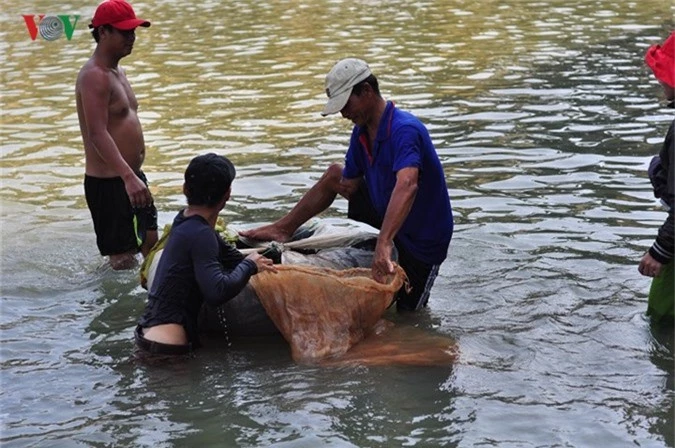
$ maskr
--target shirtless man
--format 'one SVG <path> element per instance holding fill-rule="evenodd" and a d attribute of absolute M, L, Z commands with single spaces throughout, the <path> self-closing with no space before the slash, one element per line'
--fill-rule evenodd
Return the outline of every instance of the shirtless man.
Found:
<path fill-rule="evenodd" d="M 130 4 L 123 0 L 107 0 L 99 5 L 89 26 L 97 45 L 93 54 L 80 70 L 76 84 L 76 101 L 79 122 L 85 150 L 85 175 L 84 186 L 87 203 L 93 220 L 99 250 L 102 255 L 108 256 L 111 267 L 116 270 L 129 269 L 137 265 L 136 254 L 140 251 L 145 257 L 157 240 L 157 213 L 141 167 L 145 156 L 145 145 L 141 126 L 137 113 L 138 103 L 124 72 L 118 65 L 119 60 L 131 53 L 135 39 L 135 30 L 138 26 L 149 27 L 150 22 L 137 18 Z"/>

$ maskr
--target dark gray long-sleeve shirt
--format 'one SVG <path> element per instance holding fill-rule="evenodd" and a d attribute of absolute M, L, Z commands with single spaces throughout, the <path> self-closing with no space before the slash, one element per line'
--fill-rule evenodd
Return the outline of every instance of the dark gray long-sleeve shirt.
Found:
<path fill-rule="evenodd" d="M 195 346 L 199 345 L 197 322 L 200 309 L 204 303 L 210 306 L 218 306 L 234 297 L 244 288 L 251 276 L 257 273 L 256 263 L 247 259 L 234 247 L 224 242 L 214 229 L 200 216 L 184 217 L 182 210 L 175 218 L 155 274 L 145 311 L 138 323 L 143 327 L 150 327 L 163 324 L 174 323 L 182 325 L 186 330 L 189 342 Z"/>
<path fill-rule="evenodd" d="M 657 174 L 651 178 L 656 197 L 660 198 L 669 206 L 668 215 L 664 223 L 659 229 L 657 237 L 655 241 L 649 250 L 650 255 L 659 262 L 665 264 L 673 260 L 674 244 L 674 227 L 673 214 L 675 207 L 675 140 L 674 135 L 675 119 L 671 124 L 665 138 L 663 146 L 659 154 L 661 167 Z"/>

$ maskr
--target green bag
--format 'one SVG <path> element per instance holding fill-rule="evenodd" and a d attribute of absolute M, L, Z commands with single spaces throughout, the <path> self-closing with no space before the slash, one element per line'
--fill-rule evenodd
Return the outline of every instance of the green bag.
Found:
<path fill-rule="evenodd" d="M 647 315 L 651 316 L 652 320 L 657 322 L 664 321 L 664 323 L 668 321 L 673 324 L 675 317 L 674 309 L 675 295 L 675 283 L 674 268 L 675 262 L 672 261 L 664 266 L 659 276 L 652 280 L 648 301 Z"/>
<path fill-rule="evenodd" d="M 163 235 L 153 247 L 144 259 L 141 265 L 140 270 L 140 283 L 143 288 L 147 290 L 147 281 L 150 267 L 156 254 L 159 250 L 163 249 L 168 239 L 170 232 L 171 224 L 166 224 L 163 230 Z"/>

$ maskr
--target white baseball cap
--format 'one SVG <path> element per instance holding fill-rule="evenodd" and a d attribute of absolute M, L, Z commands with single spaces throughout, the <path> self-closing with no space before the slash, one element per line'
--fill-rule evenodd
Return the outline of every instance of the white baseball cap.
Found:
<path fill-rule="evenodd" d="M 340 112 L 346 104 L 352 91 L 353 87 L 371 75 L 371 71 L 367 63 L 361 59 L 351 58 L 347 58 L 341 60 L 336 63 L 327 75 L 325 81 L 326 93 L 329 99 L 324 108 L 321 114 L 324 116 Z"/>

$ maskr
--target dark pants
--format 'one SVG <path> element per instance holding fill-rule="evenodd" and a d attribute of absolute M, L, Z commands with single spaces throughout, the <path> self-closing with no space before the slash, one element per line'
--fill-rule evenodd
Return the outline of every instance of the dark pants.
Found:
<path fill-rule="evenodd" d="M 168 355 L 172 356 L 181 355 L 189 355 L 192 351 L 192 344 L 180 345 L 170 344 L 166 344 L 148 340 L 143 335 L 143 329 L 139 324 L 135 330 L 134 337 L 135 335 L 135 342 L 138 348 L 149 354 L 156 355 Z"/>
<path fill-rule="evenodd" d="M 398 253 L 398 262 L 407 274 L 410 288 L 409 293 L 404 286 L 397 294 L 397 311 L 413 311 L 421 309 L 427 305 L 431 288 L 438 273 L 439 265 L 428 264 L 416 259 L 398 243 L 394 239 Z M 380 230 L 384 219 L 377 214 L 370 198 L 365 182 L 361 182 L 359 188 L 350 198 L 348 208 L 348 218 L 368 224 Z"/>
<path fill-rule="evenodd" d="M 138 209 L 132 208 L 126 191 L 124 182 L 121 177 L 107 178 L 97 178 L 85 174 L 84 184 L 85 196 L 92 218 L 97 239 L 97 245 L 102 256 L 122 254 L 129 252 L 138 252 L 146 238 L 147 231 L 157 231 L 157 211 L 154 205 Z M 147 179 L 141 170 L 137 175 L 147 186 Z"/>

